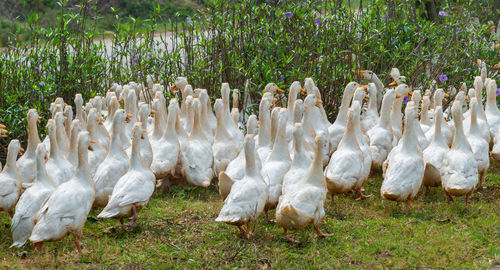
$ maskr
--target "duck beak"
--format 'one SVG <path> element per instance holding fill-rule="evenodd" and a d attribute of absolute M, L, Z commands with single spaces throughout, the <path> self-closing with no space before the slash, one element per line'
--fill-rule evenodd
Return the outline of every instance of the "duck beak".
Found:
<path fill-rule="evenodd" d="M 447 102 L 447 99 L 445 98 L 442 99 L 443 102 Z"/>
<path fill-rule="evenodd" d="M 410 98 L 413 94 L 413 92 L 411 89 L 408 93 L 408 95 Z"/>
<path fill-rule="evenodd" d="M 19 152 L 18 150 L 18 155 L 22 155 L 25 150 L 23 147 L 20 147 Z"/>
<path fill-rule="evenodd" d="M 150 115 L 153 115 L 151 116 L 155 115 L 156 111 L 155 113 L 155 110 L 151 110 Z"/>
<path fill-rule="evenodd" d="M 133 115 L 129 114 L 127 114 L 125 120 L 126 123 L 130 123 L 131 119 L 129 119 L 133 117 Z"/>
<path fill-rule="evenodd" d="M 42 117 L 40 116 L 37 117 L 37 122 L 41 122 Z"/>
<path fill-rule="evenodd" d="M 468 98 L 467 96 L 465 99 L 466 102 L 469 102 L 470 100 L 469 96 Z"/>
<path fill-rule="evenodd" d="M 366 90 L 368 89 L 368 86 L 366 85 L 361 85 L 360 87 Z"/>
<path fill-rule="evenodd" d="M 277 102 L 279 100 L 277 98 L 273 98 L 273 102 Z"/>
<path fill-rule="evenodd" d="M 317 100 L 315 105 L 318 107 L 322 106 L 323 103 L 322 100 Z"/>
<path fill-rule="evenodd" d="M 278 87 L 277 92 L 280 94 L 284 94 L 285 92 L 285 91 Z"/>
<path fill-rule="evenodd" d="M 88 147 L 88 150 L 93 151 L 95 150 L 93 148 L 90 144 Z"/>
<path fill-rule="evenodd" d="M 396 98 L 401 98 L 402 97 L 401 94 L 397 93 L 396 94 Z"/>
<path fill-rule="evenodd" d="M 103 125 L 104 121 L 103 117 L 102 119 L 101 117 L 98 122 L 99 125 Z"/>
<path fill-rule="evenodd" d="M 449 96 L 449 94 L 445 93 L 444 96 L 446 98 L 450 97 Z"/>
<path fill-rule="evenodd" d="M 306 95 L 307 93 L 307 91 L 303 86 L 300 91 L 301 96 L 302 95 Z"/>
<path fill-rule="evenodd" d="M 170 87 L 170 91 L 173 92 L 179 89 L 175 84 L 174 85 Z"/>
<path fill-rule="evenodd" d="M 396 87 L 398 85 L 396 81 L 394 81 L 390 83 L 389 86 L 392 87 Z"/>
<path fill-rule="evenodd" d="M 361 71 L 357 71 L 357 74 L 362 77 L 363 77 L 363 76 L 366 71 L 362 70 Z"/>
<path fill-rule="evenodd" d="M 0 128 L 3 129 L 7 128 L 6 127 L 5 125 L 1 124 L 0 123 Z"/>
<path fill-rule="evenodd" d="M 97 142 L 95 141 L 97 140 L 90 140 L 90 144 L 91 142 L 92 144 Z"/>

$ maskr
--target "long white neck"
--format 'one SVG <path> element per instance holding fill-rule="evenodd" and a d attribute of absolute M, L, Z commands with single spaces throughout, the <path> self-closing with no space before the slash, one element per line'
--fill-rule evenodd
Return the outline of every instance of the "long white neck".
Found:
<path fill-rule="evenodd" d="M 444 145 L 448 145 L 447 141 L 444 136 L 442 132 L 442 123 L 444 119 L 443 120 L 442 113 L 443 115 L 441 107 L 436 108 L 437 111 L 435 115 L 436 115 L 434 125 L 434 135 L 431 143 L 439 144 Z"/>
<path fill-rule="evenodd" d="M 306 161 L 305 152 L 306 151 L 304 144 L 304 140 L 302 131 L 296 131 L 298 132 L 294 132 L 294 142 L 293 140 L 294 146 L 294 158 L 292 162 L 292 166 L 299 166 L 305 162 Z M 297 127 L 301 129 L 301 126 Z"/>
<path fill-rule="evenodd" d="M 140 154 L 140 142 L 141 138 L 138 136 L 134 136 L 132 139 L 132 145 L 130 161 L 130 168 L 134 168 L 134 169 L 138 170 L 146 168 L 146 167 L 142 158 Z"/>
<path fill-rule="evenodd" d="M 422 106 L 422 107 L 420 115 L 420 123 L 423 124 L 430 125 L 430 120 L 428 116 L 428 113 L 429 103 L 424 102 Z"/>
<path fill-rule="evenodd" d="M 16 165 L 16 160 L 18 153 L 19 149 L 16 149 L 16 151 L 9 150 L 7 154 L 7 157 L 5 166 L 2 172 L 4 171 L 7 172 L 12 175 L 15 174 L 15 175 L 19 175 L 18 172 L 17 163 Z"/>
<path fill-rule="evenodd" d="M 339 107 L 339 112 L 335 121 L 335 123 L 341 124 L 345 124 L 346 120 L 347 113 L 349 109 L 350 103 L 352 99 L 354 92 L 352 91 L 344 91 L 344 94 L 342 99 L 340 109 Z"/>
<path fill-rule="evenodd" d="M 177 132 L 175 126 L 176 121 L 177 117 L 177 110 L 176 108 L 172 108 L 169 113 L 167 119 L 167 127 L 164 132 L 162 137 L 163 139 L 172 140 L 178 140 L 177 136 Z"/>
<path fill-rule="evenodd" d="M 26 152 L 33 153 L 35 153 L 37 145 L 41 142 L 38 133 L 37 124 L 37 120 L 38 119 L 34 118 L 33 119 L 29 119 L 28 126 L 28 144 Z"/>
<path fill-rule="evenodd" d="M 279 118 L 278 129 L 277 131 L 275 143 L 274 143 L 272 151 L 269 157 L 269 159 L 284 161 L 285 160 L 290 160 L 289 150 L 286 141 L 285 133 L 286 127 L 286 116 L 287 115 L 282 112 L 277 112 L 280 114 Z"/>
<path fill-rule="evenodd" d="M 496 89 L 497 89 L 495 80 L 492 80 L 488 85 L 487 94 L 486 111 L 500 115 L 500 112 L 496 103 Z"/>
<path fill-rule="evenodd" d="M 369 100 L 368 107 L 367 109 L 378 116 L 377 103 L 377 95 L 371 91 L 369 91 Z"/>
<path fill-rule="evenodd" d="M 122 143 L 123 141 L 122 137 L 122 133 L 124 133 L 124 127 L 123 120 L 117 118 L 117 119 L 113 121 L 112 132 L 111 140 L 110 145 L 110 149 L 108 153 L 109 154 L 122 152 L 124 155 Z"/>
<path fill-rule="evenodd" d="M 201 127 L 200 120 L 200 107 L 195 104 L 200 104 L 196 102 L 197 103 L 193 103 L 194 117 L 193 127 L 191 133 L 189 137 L 191 139 L 206 140 L 205 134 L 204 133 Z"/>
<path fill-rule="evenodd" d="M 371 76 L 373 84 L 374 82 L 376 86 L 376 87 L 379 92 L 382 92 L 384 88 L 384 86 L 380 79 L 378 77 L 374 72 L 372 76 Z"/>
<path fill-rule="evenodd" d="M 297 93 L 295 89 L 295 87 L 291 87 L 288 99 L 287 114 L 288 112 L 288 123 L 293 125 L 294 121 L 295 102 L 297 98 Z"/>
<path fill-rule="evenodd" d="M 37 154 L 36 159 L 36 175 L 35 182 L 37 182 L 46 185 L 54 186 L 54 183 L 49 179 L 46 168 L 44 155 L 40 154 Z"/>
<path fill-rule="evenodd" d="M 416 138 L 415 120 L 414 116 L 412 117 L 407 116 L 406 119 L 405 128 L 403 134 L 402 141 L 403 139 L 402 146 L 402 150 L 406 153 L 414 155 L 414 154 L 419 152 L 419 148 L 418 141 L 417 136 Z"/>
<path fill-rule="evenodd" d="M 473 134 L 479 136 L 481 136 L 480 128 L 478 124 L 477 117 L 478 119 L 478 108 L 477 99 L 474 99 L 474 102 L 471 102 L 471 110 L 470 125 L 469 134 Z"/>
<path fill-rule="evenodd" d="M 245 174 L 253 178 L 258 176 L 259 174 L 258 170 L 256 166 L 255 157 L 255 147 L 253 142 L 245 142 L 244 148 L 245 160 Z M 253 138 L 250 139 L 253 140 Z"/>
<path fill-rule="evenodd" d="M 89 168 L 88 163 L 88 146 L 83 144 L 84 143 L 79 142 L 78 151 L 78 164 L 75 175 L 78 180 L 84 180 L 79 182 L 81 182 L 85 184 L 91 184 L 92 180 L 91 180 Z"/>
<path fill-rule="evenodd" d="M 463 128 L 463 122 L 462 118 L 463 118 L 461 113 L 455 113 L 453 114 L 454 118 L 453 118 L 455 125 L 455 134 L 453 139 L 452 148 L 456 150 L 471 151 L 470 145 L 465 135 Z"/>
<path fill-rule="evenodd" d="M 388 95 L 386 94 L 385 98 L 383 98 L 381 110 L 379 126 L 383 128 L 392 130 L 391 121 L 391 108 L 394 100 L 395 94 L 390 94 Z"/>
<path fill-rule="evenodd" d="M 322 142 L 323 138 L 316 138 L 316 143 L 313 160 L 306 175 L 303 179 L 302 181 L 308 183 L 312 185 L 321 187 L 325 187 L 325 181 L 323 171 L 323 159 L 322 148 L 321 150 L 322 145 L 321 140 Z"/>
<path fill-rule="evenodd" d="M 269 113 L 268 106 L 260 106 L 259 114 L 260 126 L 259 124 L 258 137 L 259 135 L 258 141 L 259 147 L 270 146 L 271 144 L 269 127 L 270 125 L 269 120 L 270 122 L 270 117 Z"/>
<path fill-rule="evenodd" d="M 402 97 L 400 98 L 396 98 L 393 103 L 392 105 L 391 118 L 391 122 L 394 124 L 392 125 L 398 126 L 401 130 L 402 126 L 402 113 L 401 111 L 403 99 Z"/>
<path fill-rule="evenodd" d="M 227 141 L 225 142 L 232 140 L 231 136 L 227 130 L 225 125 L 225 121 L 222 118 L 222 111 L 218 111 L 217 115 L 216 116 L 216 125 L 215 138 L 213 138 L 217 141 Z"/>

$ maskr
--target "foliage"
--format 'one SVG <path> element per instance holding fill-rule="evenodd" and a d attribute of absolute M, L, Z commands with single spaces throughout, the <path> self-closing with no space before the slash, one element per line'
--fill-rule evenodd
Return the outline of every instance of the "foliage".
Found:
<path fill-rule="evenodd" d="M 40 17 L 36 12 L 26 18 L 30 29 L 30 39 L 27 44 L 12 40 L 10 45 L 0 53 L 0 122 L 5 123 L 10 131 L 9 139 L 16 138 L 24 139 L 26 135 L 24 120 L 28 108 L 36 108 L 46 120 L 49 103 L 60 95 L 70 104 L 75 93 L 82 93 L 86 99 L 96 94 L 104 94 L 112 82 L 125 83 L 131 80 L 144 83 L 148 74 L 167 87 L 176 77 L 184 74 L 195 87 L 207 88 L 212 97 L 216 97 L 221 83 L 228 81 L 233 88 L 242 88 L 248 80 L 248 90 L 254 100 L 258 99 L 265 83 L 274 81 L 284 89 L 295 80 L 313 77 L 321 91 L 330 120 L 334 118 L 345 84 L 352 80 L 360 80 L 355 71 L 361 69 L 372 69 L 384 82 L 388 82 L 387 71 L 397 66 L 413 88 L 425 89 L 442 74 L 447 74 L 448 81 L 437 83 L 439 87 L 458 87 L 463 80 L 470 86 L 477 72 L 476 59 L 485 60 L 490 71 L 494 70 L 493 65 L 499 62 L 499 54 L 492 47 L 498 40 L 486 19 L 498 17 L 499 10 L 492 8 L 494 1 L 484 0 L 479 7 L 476 1 L 450 1 L 440 5 L 445 15 L 437 21 L 428 21 L 422 15 L 422 8 L 404 1 L 392 1 L 390 6 L 384 0 L 363 1 L 363 10 L 355 10 L 339 1 L 238 1 L 211 0 L 194 16 L 187 19 L 180 12 L 175 19 L 162 17 L 162 5 L 153 5 L 149 18 L 121 17 L 119 9 L 109 9 L 113 17 L 111 39 L 100 39 L 98 28 L 101 19 L 96 1 L 86 0 L 75 6 L 61 1 L 54 10 L 57 23 L 44 28 L 39 25 Z M 0 160 L 4 155 L 7 139 L 1 139 Z"/>

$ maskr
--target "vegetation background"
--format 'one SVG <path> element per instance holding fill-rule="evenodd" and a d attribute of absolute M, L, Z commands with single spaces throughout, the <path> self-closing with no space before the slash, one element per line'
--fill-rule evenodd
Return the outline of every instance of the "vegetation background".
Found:
<path fill-rule="evenodd" d="M 476 59 L 486 61 L 490 77 L 498 79 L 499 47 L 498 25 L 500 2 L 493 0 L 469 1 L 392 0 L 344 1 L 251 1 L 89 0 L 56 2 L 47 0 L 0 0 L 0 122 L 9 126 L 8 138 L 0 138 L 0 159 L 3 163 L 7 142 L 13 138 L 26 139 L 26 112 L 33 107 L 47 120 L 49 103 L 60 95 L 71 105 L 75 93 L 82 93 L 85 99 L 105 92 L 113 82 L 126 83 L 132 80 L 146 84 L 147 74 L 166 87 L 178 76 L 185 75 L 194 86 L 207 88 L 212 98 L 218 97 L 221 82 L 229 82 L 232 88 L 246 88 L 256 103 L 264 85 L 274 81 L 285 90 L 294 81 L 313 76 L 320 89 L 330 120 L 335 118 L 345 84 L 352 80 L 359 80 L 356 70 L 371 69 L 387 84 L 389 68 L 398 67 L 414 89 L 429 89 L 433 80 L 448 91 L 464 82 L 470 87 L 477 72 Z M 214 222 L 222 203 L 213 186 L 206 194 L 197 188 L 174 185 L 169 194 L 155 193 L 151 203 L 140 214 L 139 226 L 132 232 L 122 232 L 113 220 L 96 221 L 97 212 L 91 212 L 84 230 L 84 255 L 75 254 L 70 236 L 59 242 L 46 244 L 44 253 L 36 253 L 29 245 L 20 250 L 7 249 L 11 242 L 8 217 L 0 214 L 0 267 L 9 268 L 225 268 L 302 268 L 305 264 L 321 268 L 331 268 L 343 265 L 347 268 L 459 268 L 480 269 L 500 266 L 500 173 L 498 164 L 492 163 L 484 188 L 473 194 L 469 212 L 463 211 L 463 199 L 451 205 L 439 189 L 417 199 L 409 215 L 401 215 L 401 207 L 378 197 L 382 177 L 376 172 L 366 184 L 367 193 L 376 195 L 366 201 L 356 202 L 349 196 L 338 196 L 334 202 L 326 201 L 326 217 L 321 227 L 336 236 L 323 240 L 313 238 L 311 231 L 293 232 L 301 244 L 290 244 L 283 239 L 281 229 L 260 219 L 255 225 L 255 235 L 250 240 L 237 238 L 236 229 Z M 438 81 L 441 74 L 447 75 L 448 81 Z M 38 126 L 43 135 L 45 120 Z M 248 112 L 254 112 L 254 107 L 249 105 Z"/>

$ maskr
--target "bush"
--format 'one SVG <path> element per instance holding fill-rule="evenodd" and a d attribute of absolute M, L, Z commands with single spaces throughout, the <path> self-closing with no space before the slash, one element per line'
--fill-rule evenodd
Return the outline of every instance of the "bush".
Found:
<path fill-rule="evenodd" d="M 221 82 L 229 82 L 232 88 L 242 88 L 247 80 L 249 91 L 254 100 L 258 99 L 265 84 L 274 81 L 284 89 L 295 80 L 313 77 L 322 93 L 324 103 L 330 118 L 334 119 L 345 84 L 352 80 L 360 80 L 355 70 L 372 69 L 384 82 L 388 82 L 387 72 L 397 66 L 413 88 L 426 89 L 432 80 L 445 73 L 449 79 L 444 83 L 439 83 L 440 87 L 458 87 L 464 80 L 469 87 L 477 72 L 476 59 L 483 59 L 489 66 L 499 62 L 499 54 L 492 47 L 496 39 L 487 20 L 499 16 L 493 0 L 483 0 L 481 5 L 449 1 L 441 5 L 442 15 L 435 22 L 425 19 L 426 9 L 404 1 L 364 1 L 362 10 L 351 9 L 340 1 L 278 2 L 230 1 L 212 0 L 191 18 L 185 19 L 185 14 L 167 18 L 161 17 L 162 7 L 154 5 L 148 20 L 120 17 L 118 10 L 111 9 L 113 34 L 109 47 L 97 41 L 100 18 L 94 1 L 86 0 L 71 8 L 62 3 L 57 11 L 57 24 L 46 28 L 39 27 L 37 13 L 29 17 L 30 41 L 26 44 L 14 43 L 0 54 L 0 122 L 6 123 L 10 131 L 10 138 L 26 139 L 25 120 L 26 110 L 34 107 L 47 119 L 47 108 L 56 96 L 61 96 L 71 105 L 75 93 L 82 93 L 85 98 L 104 93 L 112 82 L 125 83 L 130 81 L 145 82 L 148 74 L 166 86 L 178 76 L 185 75 L 195 87 L 207 88 L 212 97 L 217 96 Z M 4 138 L 0 152 L 4 153 L 8 141 Z M 163 32 L 168 29 L 174 31 L 171 35 Z"/>

